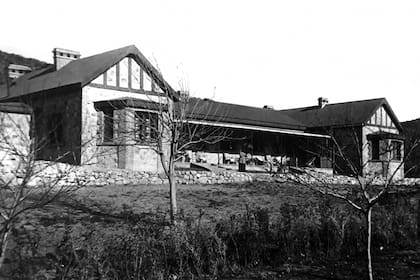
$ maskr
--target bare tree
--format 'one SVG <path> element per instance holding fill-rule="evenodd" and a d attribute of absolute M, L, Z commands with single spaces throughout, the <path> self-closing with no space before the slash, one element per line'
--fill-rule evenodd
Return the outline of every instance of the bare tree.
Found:
<path fill-rule="evenodd" d="M 174 222 L 178 207 L 177 203 L 175 167 L 176 162 L 180 161 L 185 155 L 186 150 L 197 148 L 201 145 L 214 145 L 228 137 L 228 132 L 223 126 L 211 125 L 211 123 L 203 123 L 203 120 L 209 120 L 210 115 L 213 117 L 211 121 L 216 124 L 224 115 L 218 111 L 217 105 L 211 106 L 202 106 L 202 99 L 190 98 L 188 91 L 184 90 L 179 94 L 179 99 L 174 101 L 169 95 L 162 93 L 158 97 L 150 95 L 150 100 L 142 102 L 143 108 L 136 110 L 127 110 L 126 114 L 122 119 L 118 120 L 119 134 L 119 140 L 126 145 L 142 145 L 146 144 L 159 156 L 162 170 L 168 180 L 170 197 L 170 220 Z M 135 100 L 128 100 L 124 106 L 128 108 L 134 107 Z"/>
<path fill-rule="evenodd" d="M 350 186 L 344 189 L 340 186 L 335 185 L 327 176 L 323 176 L 307 169 L 301 169 L 303 176 L 291 176 L 290 179 L 294 182 L 307 187 L 321 194 L 336 198 L 346 203 L 364 216 L 366 227 L 366 244 L 367 268 L 369 279 L 373 280 L 373 274 L 371 248 L 372 236 L 372 212 L 374 207 L 389 190 L 394 183 L 399 179 L 396 175 L 400 172 L 404 171 L 404 165 L 419 143 L 418 139 L 412 143 L 403 156 L 402 145 L 388 139 L 382 140 L 376 151 L 369 142 L 363 144 L 357 132 L 353 129 L 347 140 L 352 139 L 345 144 L 339 143 L 334 136 L 331 137 L 332 147 L 335 158 L 334 162 L 336 170 L 340 172 L 345 172 L 357 182 L 356 186 Z M 371 162 L 370 158 L 363 157 L 363 151 L 370 151 L 370 153 L 377 153 L 376 157 L 383 159 L 382 172 L 378 172 L 369 168 Z M 326 148 L 324 147 L 318 147 L 318 151 Z M 391 169 L 391 163 L 395 165 Z"/>
<path fill-rule="evenodd" d="M 34 125 L 29 114 L 12 114 L 0 112 L 0 160 L 1 164 L 0 169 L 0 269 L 4 263 L 9 242 L 11 230 L 23 215 L 36 209 L 39 209 L 60 199 L 64 199 L 84 185 L 81 182 L 67 186 L 63 180 L 73 168 L 68 165 L 36 160 L 36 154 L 40 150 L 42 145 L 35 145 L 35 139 L 30 136 L 31 125 Z M 54 160 L 58 161 L 62 158 L 68 156 L 68 152 L 64 152 Z M 53 174 L 52 176 L 45 176 L 46 173 Z"/>

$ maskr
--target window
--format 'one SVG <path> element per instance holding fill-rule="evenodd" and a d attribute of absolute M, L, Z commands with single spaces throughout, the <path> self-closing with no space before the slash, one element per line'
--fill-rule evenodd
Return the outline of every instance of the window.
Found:
<path fill-rule="evenodd" d="M 48 132 L 47 130 L 48 136 L 48 141 L 50 145 L 59 146 L 63 146 L 64 144 L 63 129 L 63 119 L 62 114 L 57 113 L 49 116 L 47 126 Z"/>
<path fill-rule="evenodd" d="M 391 158 L 392 160 L 396 160 L 400 161 L 402 158 L 401 147 L 402 149 L 402 143 L 399 141 L 391 141 Z"/>
<path fill-rule="evenodd" d="M 148 143 L 153 142 L 157 140 L 158 132 L 158 119 L 156 113 L 141 111 L 135 111 L 135 124 L 134 137 L 137 142 L 144 143 Z"/>
<path fill-rule="evenodd" d="M 379 143 L 380 143 L 378 139 L 373 139 L 371 142 L 371 147 L 372 151 L 371 158 L 373 160 L 379 160 L 379 155 L 380 147 Z"/>
<path fill-rule="evenodd" d="M 117 69 L 115 65 L 109 69 L 106 73 L 106 85 L 111 86 L 117 86 Z"/>
<path fill-rule="evenodd" d="M 104 123 L 103 132 L 103 142 L 112 142 L 114 137 L 114 110 L 111 108 L 107 108 L 103 110 Z"/>

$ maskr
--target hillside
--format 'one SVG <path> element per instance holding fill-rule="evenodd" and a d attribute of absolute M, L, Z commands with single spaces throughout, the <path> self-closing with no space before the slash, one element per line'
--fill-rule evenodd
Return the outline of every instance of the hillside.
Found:
<path fill-rule="evenodd" d="M 5 80 L 7 73 L 6 68 L 9 63 L 11 64 L 15 64 L 27 66 L 33 69 L 35 69 L 43 67 L 49 64 L 45 63 L 47 62 L 40 61 L 36 59 L 23 57 L 23 56 L 15 54 L 5 52 L 0 50 L 0 84 L 4 84 L 6 80 Z"/>

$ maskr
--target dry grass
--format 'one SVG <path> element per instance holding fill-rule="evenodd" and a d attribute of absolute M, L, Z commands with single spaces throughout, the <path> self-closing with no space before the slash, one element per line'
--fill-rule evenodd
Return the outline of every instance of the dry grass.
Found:
<path fill-rule="evenodd" d="M 305 201 L 312 200 L 316 200 L 313 194 L 303 187 L 289 183 L 285 184 L 268 182 L 252 182 L 254 183 L 214 185 L 179 185 L 177 193 L 178 199 L 178 206 L 181 212 L 186 216 L 197 217 L 201 214 L 205 219 L 212 220 L 218 220 L 221 218 L 227 218 L 232 215 L 245 212 L 247 207 L 254 208 L 264 208 L 273 214 L 277 213 L 283 203 L 294 204 L 298 205 Z M 79 198 L 87 199 L 106 206 L 109 210 L 118 212 L 125 208 L 130 209 L 136 213 L 154 213 L 157 211 L 167 211 L 169 200 L 169 194 L 167 185 L 140 185 L 136 186 L 117 186 L 89 187 L 79 192 Z"/>

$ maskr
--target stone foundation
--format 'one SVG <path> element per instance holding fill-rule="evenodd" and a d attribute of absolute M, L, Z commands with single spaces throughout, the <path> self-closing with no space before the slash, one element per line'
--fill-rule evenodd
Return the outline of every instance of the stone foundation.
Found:
<path fill-rule="evenodd" d="M 75 166 L 59 163 L 43 162 L 39 162 L 39 168 L 42 168 L 41 175 L 29 182 L 34 186 L 43 182 L 55 181 L 59 173 L 64 175 L 58 184 L 62 185 L 88 185 L 92 186 L 115 185 L 130 185 L 167 184 L 168 180 L 164 174 L 159 174 L 140 171 L 132 171 L 121 169 L 102 169 L 92 166 Z M 237 183 L 256 181 L 268 181 L 280 183 L 295 182 L 307 184 L 358 185 L 356 178 L 338 175 L 333 176 L 318 172 L 308 171 L 312 173 L 287 173 L 271 175 L 267 173 L 252 173 L 228 171 L 218 173 L 206 171 L 183 170 L 181 171 L 176 171 L 176 182 L 179 184 L 214 184 Z M 420 186 L 420 178 L 405 178 L 394 182 L 397 186 L 412 186 L 416 187 Z M 383 183 L 382 179 L 376 178 L 373 183 L 378 185 Z"/>
<path fill-rule="evenodd" d="M 35 185 L 45 182 L 56 180 L 58 174 L 66 174 L 59 182 L 60 185 L 95 185 L 99 186 L 108 185 L 135 185 L 139 184 L 143 185 L 152 184 L 167 184 L 168 180 L 164 174 L 159 174 L 140 171 L 133 171 L 121 169 L 101 169 L 91 166 L 73 166 L 59 163 L 46 167 L 47 162 L 40 162 L 38 168 L 42 169 L 41 176 L 32 180 L 30 184 Z M 216 184 L 233 183 L 248 182 L 253 180 L 253 176 L 248 173 L 244 173 L 227 171 L 222 173 L 218 173 L 203 171 L 176 171 L 176 182 L 179 184 Z"/>

